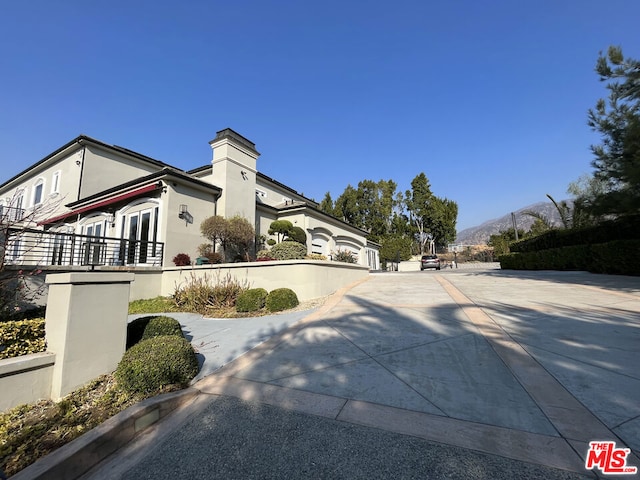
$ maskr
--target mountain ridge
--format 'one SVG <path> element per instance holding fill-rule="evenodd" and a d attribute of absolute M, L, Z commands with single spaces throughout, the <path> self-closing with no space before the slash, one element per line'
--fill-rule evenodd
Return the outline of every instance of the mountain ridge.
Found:
<path fill-rule="evenodd" d="M 471 245 L 481 245 L 487 243 L 490 236 L 514 227 L 513 226 L 511 212 L 501 217 L 485 221 L 481 224 L 476 226 L 467 228 L 457 232 L 456 244 Z M 534 204 L 523 207 L 513 212 L 516 216 L 516 222 L 519 230 L 529 230 L 534 222 L 535 218 L 524 213 L 530 211 L 543 215 L 551 220 L 553 225 L 561 225 L 560 215 L 552 202 L 539 202 Z M 570 204 L 571 200 L 565 200 Z"/>

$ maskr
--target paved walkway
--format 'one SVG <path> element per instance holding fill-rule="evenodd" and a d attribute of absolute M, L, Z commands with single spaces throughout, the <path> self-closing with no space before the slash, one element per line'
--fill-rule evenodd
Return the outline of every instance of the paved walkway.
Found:
<path fill-rule="evenodd" d="M 594 473 L 583 468 L 589 440 L 611 440 L 634 449 L 627 464 L 640 467 L 640 278 L 558 272 L 459 271 L 372 274 L 370 279 L 331 297 L 324 306 L 194 385 L 201 393 L 194 402 L 155 427 L 84 478 L 149 478 L 594 478 Z"/>

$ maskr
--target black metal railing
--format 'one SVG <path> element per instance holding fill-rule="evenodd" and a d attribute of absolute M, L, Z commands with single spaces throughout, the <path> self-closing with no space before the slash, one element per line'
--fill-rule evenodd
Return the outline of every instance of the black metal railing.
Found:
<path fill-rule="evenodd" d="M 71 266 L 162 266 L 164 243 L 158 242 L 80 235 L 68 233 L 52 232 L 25 228 L 23 229 L 8 229 L 6 238 L 0 238 L 0 253 L 4 255 L 5 265 L 27 265 L 48 266 L 52 265 Z"/>
<path fill-rule="evenodd" d="M 26 212 L 25 208 L 21 208 L 6 206 L 0 206 L 0 224 L 7 222 L 19 222 L 24 219 Z"/>

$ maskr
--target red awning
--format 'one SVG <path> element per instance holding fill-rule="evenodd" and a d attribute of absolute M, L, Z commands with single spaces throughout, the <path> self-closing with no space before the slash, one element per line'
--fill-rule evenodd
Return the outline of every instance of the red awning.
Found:
<path fill-rule="evenodd" d="M 65 219 L 69 217 L 87 212 L 131 198 L 139 196 L 162 188 L 161 183 L 156 183 L 112 197 L 98 201 L 88 205 L 65 213 L 39 222 L 38 225 L 43 225 L 55 223 Z"/>

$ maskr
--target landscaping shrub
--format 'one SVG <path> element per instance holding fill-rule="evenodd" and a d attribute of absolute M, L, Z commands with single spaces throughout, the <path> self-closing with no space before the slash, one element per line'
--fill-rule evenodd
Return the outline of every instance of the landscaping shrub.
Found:
<path fill-rule="evenodd" d="M 307 250 L 306 246 L 294 241 L 284 241 L 273 246 L 269 251 L 269 256 L 277 260 L 304 259 L 307 253 Z"/>
<path fill-rule="evenodd" d="M 245 291 L 238 296 L 236 302 L 236 312 L 253 312 L 262 309 L 265 305 L 268 292 L 263 288 L 253 288 Z"/>
<path fill-rule="evenodd" d="M 287 235 L 287 239 L 297 242 L 306 246 L 307 236 L 304 230 L 300 227 L 294 226 Z"/>
<path fill-rule="evenodd" d="M 46 347 L 45 334 L 45 320 L 42 318 L 38 319 L 0 322 L 0 359 L 10 358 L 45 351 Z"/>
<path fill-rule="evenodd" d="M 177 266 L 186 266 L 191 265 L 191 260 L 189 255 L 184 253 L 178 253 L 173 259 L 174 264 Z"/>
<path fill-rule="evenodd" d="M 332 257 L 334 261 L 336 261 L 355 264 L 357 261 L 354 255 L 351 251 L 344 249 L 346 250 L 339 250 L 333 253 Z"/>
<path fill-rule="evenodd" d="M 165 316 L 147 316 L 138 318 L 130 322 L 127 327 L 127 337 L 126 348 L 128 349 L 139 342 L 153 337 L 167 335 L 173 335 L 183 337 L 183 333 L 178 321 L 173 318 Z"/>
<path fill-rule="evenodd" d="M 611 241 L 640 239 L 640 215 L 630 215 L 614 220 L 606 221 L 592 227 L 577 229 L 552 230 L 535 237 L 510 244 L 510 250 L 513 252 L 529 252 L 576 245 L 597 244 L 603 244 Z"/>
<path fill-rule="evenodd" d="M 131 301 L 129 304 L 128 314 L 142 314 L 163 313 L 175 311 L 175 305 L 172 298 L 159 296 L 151 299 L 143 299 Z"/>
<path fill-rule="evenodd" d="M 312 260 L 327 260 L 327 257 L 324 255 L 315 253 L 311 253 L 306 256 L 307 259 Z"/>
<path fill-rule="evenodd" d="M 173 318 L 165 316 L 158 316 L 150 319 L 145 328 L 142 336 L 142 340 L 146 340 L 154 337 L 168 335 L 172 335 L 182 337 L 184 336 L 179 322 Z"/>
<path fill-rule="evenodd" d="M 536 251 L 516 252 L 498 257 L 502 268 L 506 269 L 529 270 L 581 270 L 596 273 L 631 275 L 640 275 L 640 240 L 617 240 L 610 242 L 592 245 L 579 245 L 567 246 Z"/>
<path fill-rule="evenodd" d="M 256 261 L 266 261 L 277 260 L 271 256 L 270 251 L 271 250 L 261 250 L 256 253 Z"/>
<path fill-rule="evenodd" d="M 175 303 L 181 310 L 196 312 L 205 315 L 220 308 L 224 308 L 235 307 L 237 296 L 248 288 L 247 284 L 240 282 L 228 274 L 222 279 L 218 277 L 214 280 L 208 275 L 198 276 L 192 275 L 185 285 L 178 286 L 175 291 L 173 297 Z"/>
<path fill-rule="evenodd" d="M 280 311 L 296 307 L 299 303 L 297 296 L 294 291 L 288 288 L 281 288 L 273 290 L 269 293 L 266 299 L 266 307 L 268 311 L 275 312 Z"/>
<path fill-rule="evenodd" d="M 204 243 L 198 246 L 198 252 L 200 256 L 208 259 L 210 264 L 216 264 L 223 263 L 223 256 L 219 253 L 214 251 L 213 245 L 210 243 Z"/>
<path fill-rule="evenodd" d="M 172 385 L 186 386 L 199 370 L 197 358 L 191 344 L 182 337 L 168 335 L 155 337 L 141 341 L 126 351 L 115 372 L 118 383 L 125 390 L 132 393 L 149 393 L 158 391 L 167 386 Z"/>

